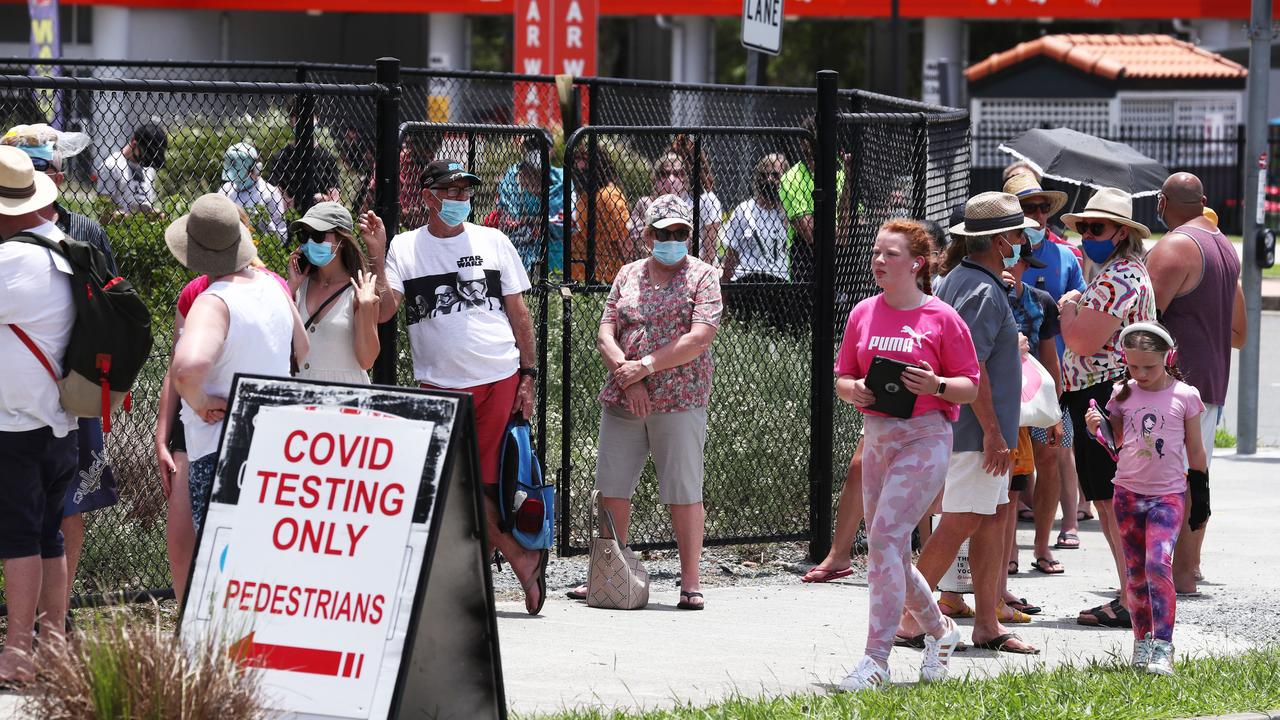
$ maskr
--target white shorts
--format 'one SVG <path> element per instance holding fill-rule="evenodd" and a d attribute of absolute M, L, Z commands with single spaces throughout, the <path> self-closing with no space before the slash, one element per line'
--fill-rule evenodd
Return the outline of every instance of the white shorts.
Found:
<path fill-rule="evenodd" d="M 1201 438 L 1205 448 L 1207 465 L 1211 465 L 1215 446 L 1215 433 L 1223 411 L 1223 406 L 1206 403 L 1204 412 L 1199 416 L 1201 433 Z"/>
<path fill-rule="evenodd" d="M 983 468 L 984 452 L 952 452 L 943 492 L 942 511 L 958 513 L 964 512 L 985 515 L 994 515 L 997 507 L 1008 502 L 1008 493 L 1011 477 L 1007 474 L 998 476 L 987 473 Z"/>

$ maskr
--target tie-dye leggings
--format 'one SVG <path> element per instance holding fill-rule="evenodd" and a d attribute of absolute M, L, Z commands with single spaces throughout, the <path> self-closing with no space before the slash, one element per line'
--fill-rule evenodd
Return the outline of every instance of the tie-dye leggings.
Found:
<path fill-rule="evenodd" d="M 903 419 L 868 416 L 864 418 L 863 496 L 868 535 L 868 581 L 870 592 L 870 615 L 865 654 L 886 665 L 904 605 L 926 633 L 936 636 L 946 626 L 928 584 L 912 563 L 911 536 L 913 529 L 943 488 L 952 444 L 952 427 L 939 412 L 930 412 L 918 417 Z"/>
<path fill-rule="evenodd" d="M 1176 605 L 1176 595 L 1172 572 L 1172 557 L 1176 541 L 1183 522 L 1185 499 L 1183 494 L 1155 495 L 1137 494 L 1116 484 L 1113 502 L 1113 507 L 1120 534 L 1126 569 L 1126 604 L 1131 615 L 1134 635 L 1141 640 L 1149 631 L 1157 639 L 1172 642 Z"/>

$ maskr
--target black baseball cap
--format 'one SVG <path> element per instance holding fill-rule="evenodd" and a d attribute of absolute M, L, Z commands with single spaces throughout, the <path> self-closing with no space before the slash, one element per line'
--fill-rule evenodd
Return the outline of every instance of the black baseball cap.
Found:
<path fill-rule="evenodd" d="M 428 188 L 448 184 L 460 179 L 468 179 L 473 185 L 481 183 L 479 177 L 466 171 L 463 165 L 459 162 L 447 160 L 436 160 L 429 163 L 423 171 L 420 178 L 422 188 Z"/>

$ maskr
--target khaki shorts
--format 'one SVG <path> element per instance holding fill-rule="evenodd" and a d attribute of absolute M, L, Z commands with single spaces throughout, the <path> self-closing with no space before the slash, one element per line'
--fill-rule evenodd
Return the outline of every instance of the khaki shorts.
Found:
<path fill-rule="evenodd" d="M 984 452 L 952 452 L 943 493 L 942 512 L 964 512 L 985 515 L 993 515 L 999 505 L 1007 504 L 1010 481 L 1010 475 L 995 476 L 988 473 L 983 469 Z"/>
<path fill-rule="evenodd" d="M 706 407 L 671 413 L 653 413 L 642 419 L 622 408 L 605 404 L 602 411 L 595 485 L 605 497 L 630 499 L 634 493 L 648 457 L 652 454 L 659 486 L 659 500 L 666 505 L 682 505 L 702 502 L 707 414 Z"/>

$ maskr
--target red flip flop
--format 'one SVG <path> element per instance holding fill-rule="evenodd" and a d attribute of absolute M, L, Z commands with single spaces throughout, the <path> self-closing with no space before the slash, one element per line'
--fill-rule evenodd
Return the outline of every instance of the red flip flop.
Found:
<path fill-rule="evenodd" d="M 852 575 L 853 571 L 851 567 L 838 570 L 831 570 L 817 566 L 813 566 L 802 578 L 802 582 L 809 583 L 824 583 Z"/>

